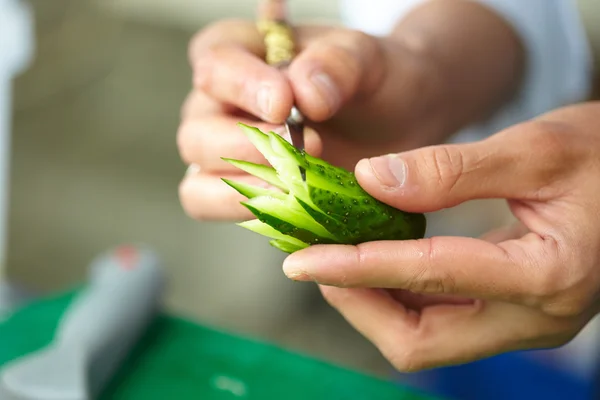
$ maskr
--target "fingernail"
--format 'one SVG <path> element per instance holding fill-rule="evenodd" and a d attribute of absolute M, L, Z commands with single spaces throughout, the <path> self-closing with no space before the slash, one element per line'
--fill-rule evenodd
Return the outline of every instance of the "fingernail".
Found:
<path fill-rule="evenodd" d="M 283 272 L 289 279 L 297 281 L 312 281 L 312 278 L 303 270 L 302 265 L 298 263 L 296 259 L 292 256 L 288 256 L 290 257 L 286 258 L 283 264 Z"/>
<path fill-rule="evenodd" d="M 263 117 L 269 117 L 271 113 L 271 101 L 272 97 L 271 95 L 271 91 L 269 87 L 264 85 L 259 88 L 257 95 L 257 103 L 261 112 Z"/>
<path fill-rule="evenodd" d="M 199 166 L 196 164 L 191 164 L 186 171 L 185 176 L 195 175 L 196 174 L 200 172 L 201 170 L 200 166 Z"/>
<path fill-rule="evenodd" d="M 379 180 L 382 185 L 390 187 L 400 187 L 405 184 L 406 176 L 406 165 L 402 158 L 394 154 L 372 158 L 368 161 L 375 177 Z"/>
<path fill-rule="evenodd" d="M 328 74 L 324 73 L 320 71 L 317 71 L 310 76 L 310 80 L 320 93 L 323 98 L 332 112 L 338 109 L 341 102 L 341 97 L 339 89 L 335 83 Z"/>

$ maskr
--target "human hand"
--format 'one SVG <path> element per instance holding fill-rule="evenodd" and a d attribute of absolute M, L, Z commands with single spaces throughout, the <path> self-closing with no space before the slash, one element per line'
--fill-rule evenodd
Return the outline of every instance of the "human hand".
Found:
<path fill-rule="evenodd" d="M 600 109 L 600 102 L 564 108 L 510 128 L 483 141 L 469 144 L 434 146 L 380 158 L 360 161 L 356 168 L 357 179 L 364 189 L 380 200 L 403 210 L 415 212 L 433 212 L 474 199 L 504 198 L 518 221 L 515 225 L 492 232 L 482 238 L 436 237 L 411 241 L 384 241 L 365 243 L 357 246 L 329 245 L 314 246 L 291 255 L 284 262 L 284 271 L 291 279 L 318 282 L 326 299 L 359 331 L 377 346 L 384 356 L 400 371 L 411 371 L 462 363 L 513 350 L 557 347 L 567 343 L 599 312 L 600 282 Z"/>
<path fill-rule="evenodd" d="M 428 97 L 424 93 L 436 91 L 435 80 L 427 77 L 425 62 L 399 45 L 348 29 L 319 26 L 302 26 L 297 29 L 299 53 L 287 71 L 280 71 L 264 63 L 264 48 L 262 39 L 253 23 L 242 21 L 218 22 L 202 32 L 191 43 L 190 56 L 194 74 L 194 90 L 187 99 L 178 136 L 180 152 L 185 162 L 197 164 L 202 171 L 186 178 L 181 186 L 181 199 L 188 213 L 199 218 L 219 219 L 242 218 L 250 215 L 239 203 L 241 197 L 220 179 L 240 172 L 219 158 L 224 157 L 267 163 L 245 137 L 236 124 L 240 122 L 278 132 L 294 101 L 309 121 L 306 140 L 307 152 L 352 169 L 360 157 L 379 154 L 393 141 L 398 142 L 398 129 L 409 124 L 424 114 Z M 390 64 L 404 78 L 401 82 L 387 74 Z M 406 95 L 398 97 L 389 87 L 402 87 Z M 244 180 L 259 185 L 258 179 L 242 174 Z M 344 132 L 344 139 L 339 137 L 339 132 Z M 400 56 L 404 62 L 397 63 Z"/>
<path fill-rule="evenodd" d="M 516 76 L 516 41 L 503 23 L 481 5 L 433 1 L 412 13 L 387 37 L 376 37 L 340 27 L 324 26 L 301 26 L 296 29 L 299 53 L 288 69 L 283 72 L 265 64 L 263 41 L 253 23 L 235 20 L 215 23 L 199 33 L 190 45 L 190 61 L 193 69 L 194 87 L 183 108 L 177 143 L 184 162 L 196 165 L 180 185 L 180 197 L 187 214 L 199 219 L 225 220 L 251 218 L 251 213 L 238 203 L 244 198 L 222 182 L 221 177 L 261 185 L 261 181 L 244 174 L 219 158 L 224 157 L 267 163 L 235 125 L 240 122 L 267 130 L 279 131 L 294 102 L 308 119 L 306 143 L 307 151 L 336 165 L 352 169 L 359 159 L 441 142 L 470 119 L 479 115 L 501 93 L 506 94 Z M 466 30 L 464 20 L 474 21 Z"/>

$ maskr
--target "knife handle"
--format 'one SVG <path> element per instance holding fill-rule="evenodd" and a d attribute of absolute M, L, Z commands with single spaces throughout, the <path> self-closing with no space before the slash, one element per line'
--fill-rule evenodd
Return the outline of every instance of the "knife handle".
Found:
<path fill-rule="evenodd" d="M 95 373 L 91 376 L 97 376 L 101 379 L 109 375 L 150 322 L 158 309 L 161 295 L 164 288 L 165 280 L 159 259 L 150 249 L 139 246 L 123 246 L 103 254 L 91 263 L 91 281 L 89 285 L 67 310 L 58 327 L 55 344 L 65 351 L 73 351 Z"/>
<path fill-rule="evenodd" d="M 263 0 L 259 7 L 259 15 L 257 25 L 258 30 L 263 36 L 265 47 L 265 61 L 270 65 L 281 67 L 287 66 L 292 60 L 295 54 L 295 40 L 293 28 L 286 22 L 286 9 L 284 0 Z"/>

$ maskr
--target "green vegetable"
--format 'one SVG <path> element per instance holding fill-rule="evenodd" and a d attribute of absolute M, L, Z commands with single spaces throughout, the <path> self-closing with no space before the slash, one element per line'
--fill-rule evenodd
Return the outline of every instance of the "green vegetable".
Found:
<path fill-rule="evenodd" d="M 402 240 L 422 238 L 425 234 L 426 220 L 423 214 L 407 213 L 382 203 L 371 196 L 360 187 L 352 173 L 298 150 L 274 132 L 264 133 L 257 128 L 239 124 L 252 143 L 265 157 L 271 166 L 261 165 L 239 160 L 223 159 L 240 169 L 269 183 L 275 189 L 267 189 L 223 179 L 229 185 L 247 198 L 242 204 L 250 210 L 257 219 L 239 223 L 243 227 L 272 239 L 270 244 L 287 253 L 292 253 L 314 244 L 354 244 L 379 240 Z M 301 168 L 306 172 L 306 183 L 301 178 Z"/>

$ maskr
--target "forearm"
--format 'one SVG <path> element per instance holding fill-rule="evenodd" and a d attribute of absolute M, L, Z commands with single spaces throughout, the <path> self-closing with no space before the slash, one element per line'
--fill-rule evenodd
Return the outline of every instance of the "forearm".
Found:
<path fill-rule="evenodd" d="M 518 36 L 501 17 L 486 7 L 476 2 L 457 0 L 430 0 L 415 8 L 398 23 L 390 34 L 390 38 L 418 55 L 430 65 L 435 74 L 438 100 L 432 105 L 435 117 L 439 124 L 433 131 L 437 137 L 433 140 L 442 140 L 469 124 L 479 121 L 495 110 L 515 94 L 523 75 L 525 60 L 525 52 Z"/>

